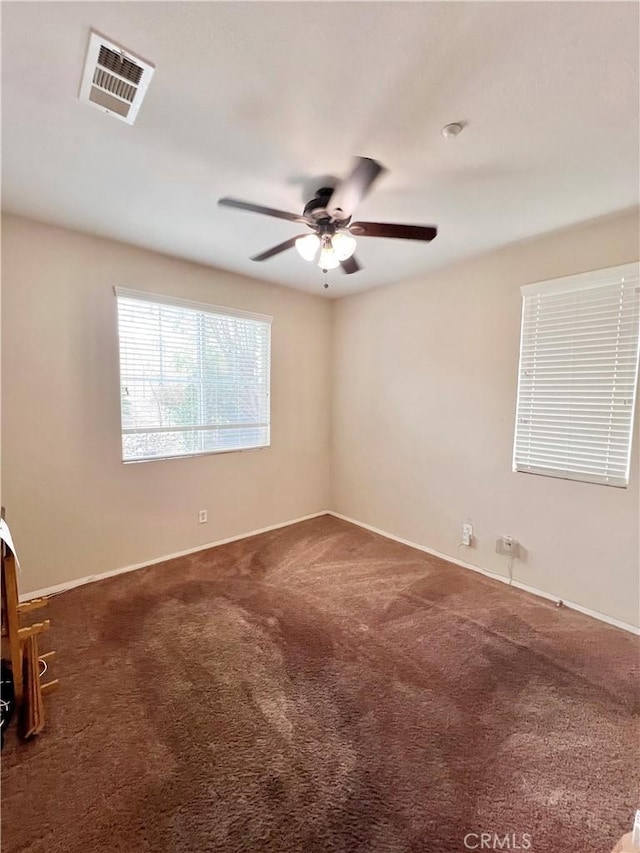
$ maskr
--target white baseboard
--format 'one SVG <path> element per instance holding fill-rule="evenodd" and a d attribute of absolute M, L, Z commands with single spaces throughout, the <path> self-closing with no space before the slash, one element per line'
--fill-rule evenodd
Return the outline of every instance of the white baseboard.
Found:
<path fill-rule="evenodd" d="M 79 586 L 167 561 L 237 541 L 318 517 L 329 514 L 327 510 L 318 512 L 234 536 L 156 558 L 140 563 L 131 565 L 97 574 L 71 580 L 52 586 L 25 593 L 19 596 L 20 601 L 27 601 L 34 598 L 54 595 Z"/>
<path fill-rule="evenodd" d="M 220 546 L 328 514 L 399 543 L 429 554 L 451 563 L 476 572 L 495 580 L 508 584 L 509 578 L 464 561 L 455 556 L 449 555 L 390 533 L 332 510 L 325 510 L 273 525 L 163 556 L 150 560 L 101 573 L 71 580 L 66 582 L 26 593 L 20 595 L 20 601 L 26 601 L 38 597 L 55 595 L 75 587 L 146 567 L 201 551 Z M 567 607 L 636 635 L 640 635 L 640 627 L 628 624 L 602 613 L 563 599 L 563 605 Z M 558 597 L 515 580 L 511 583 L 516 588 L 557 603 Z"/>
<path fill-rule="evenodd" d="M 473 564 L 463 561 L 456 557 L 440 552 L 428 547 L 394 535 L 385 531 L 336 512 L 329 510 L 328 514 L 392 540 L 429 554 L 451 563 L 479 573 L 485 576 L 509 585 L 509 578 L 490 571 Z M 600 612 L 589 609 L 579 604 L 562 599 L 562 605 L 636 635 L 640 635 L 640 627 L 623 622 Z M 519 589 L 551 601 L 558 603 L 560 599 L 556 596 L 517 581 L 513 580 L 511 585 Z"/>

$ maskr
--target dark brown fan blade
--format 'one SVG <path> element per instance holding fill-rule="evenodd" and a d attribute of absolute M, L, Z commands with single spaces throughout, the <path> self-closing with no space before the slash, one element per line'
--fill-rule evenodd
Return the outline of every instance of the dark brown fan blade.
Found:
<path fill-rule="evenodd" d="M 355 273 L 361 269 L 361 268 L 355 257 L 356 256 L 352 256 L 346 260 L 340 262 L 343 270 L 346 274 L 351 274 Z"/>
<path fill-rule="evenodd" d="M 296 235 L 296 236 L 277 245 L 252 258 L 253 261 L 264 261 L 276 255 L 293 247 L 297 239 L 302 236 L 308 236 L 306 235 Z"/>
<path fill-rule="evenodd" d="M 290 221 L 299 222 L 306 224 L 312 224 L 310 220 L 302 216 L 287 212 L 243 201 L 229 197 L 225 197 L 218 200 L 218 205 L 240 209 Z"/>
<path fill-rule="evenodd" d="M 371 158 L 358 157 L 351 173 L 348 177 L 338 184 L 331 196 L 327 209 L 330 216 L 339 221 L 345 220 L 352 216 L 355 210 L 367 194 L 373 183 L 376 179 L 385 169 L 381 164 Z"/>
<path fill-rule="evenodd" d="M 390 223 L 362 222 L 355 222 L 350 225 L 349 229 L 353 235 L 367 237 L 378 237 L 415 240 L 430 241 L 437 237 L 438 230 L 436 226 L 411 225 Z"/>

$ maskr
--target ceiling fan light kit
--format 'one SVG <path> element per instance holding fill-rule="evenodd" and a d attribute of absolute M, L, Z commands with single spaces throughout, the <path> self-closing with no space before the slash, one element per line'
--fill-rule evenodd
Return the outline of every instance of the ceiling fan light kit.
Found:
<path fill-rule="evenodd" d="M 355 257 L 356 241 L 354 235 L 366 237 L 377 237 L 431 241 L 437 236 L 437 226 L 410 225 L 370 222 L 350 222 L 354 211 L 368 193 L 375 180 L 386 170 L 381 164 L 370 158 L 358 157 L 350 174 L 334 188 L 322 187 L 305 206 L 301 216 L 228 197 L 219 199 L 218 204 L 303 224 L 312 229 L 312 234 L 296 236 L 254 257 L 253 261 L 264 261 L 295 246 L 301 257 L 308 262 L 315 262 L 324 271 L 341 267 L 346 274 L 352 274 L 362 269 Z"/>
<path fill-rule="evenodd" d="M 348 232 L 338 231 L 332 236 L 326 233 L 320 238 L 316 233 L 300 237 L 295 240 L 295 247 L 302 258 L 308 262 L 312 262 L 318 259 L 318 266 L 324 270 L 340 267 L 340 262 L 345 261 L 355 253 L 356 247 L 356 240 Z"/>

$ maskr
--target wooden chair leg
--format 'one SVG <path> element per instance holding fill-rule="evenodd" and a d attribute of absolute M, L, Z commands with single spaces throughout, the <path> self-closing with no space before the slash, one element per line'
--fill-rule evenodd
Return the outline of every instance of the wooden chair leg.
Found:
<path fill-rule="evenodd" d="M 10 648 L 10 657 L 14 686 L 14 692 L 16 708 L 20 708 L 22 702 L 24 690 L 23 674 L 22 653 L 19 631 L 18 593 L 14 555 L 8 550 L 3 560 L 3 578 L 5 589 L 5 595 L 7 630 Z"/>

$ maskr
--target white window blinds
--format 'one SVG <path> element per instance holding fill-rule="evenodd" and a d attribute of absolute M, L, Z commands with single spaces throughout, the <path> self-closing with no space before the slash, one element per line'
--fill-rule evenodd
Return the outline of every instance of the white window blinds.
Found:
<path fill-rule="evenodd" d="M 628 265 L 523 287 L 523 308 L 513 470 L 617 486 L 627 486 L 629 479 L 632 431 L 638 370 L 638 347 L 640 307 L 639 265 Z"/>
<path fill-rule="evenodd" d="M 229 309 L 116 288 L 119 333 L 123 461 L 136 461 L 247 449 L 268 446 L 270 441 L 270 318 Z"/>

